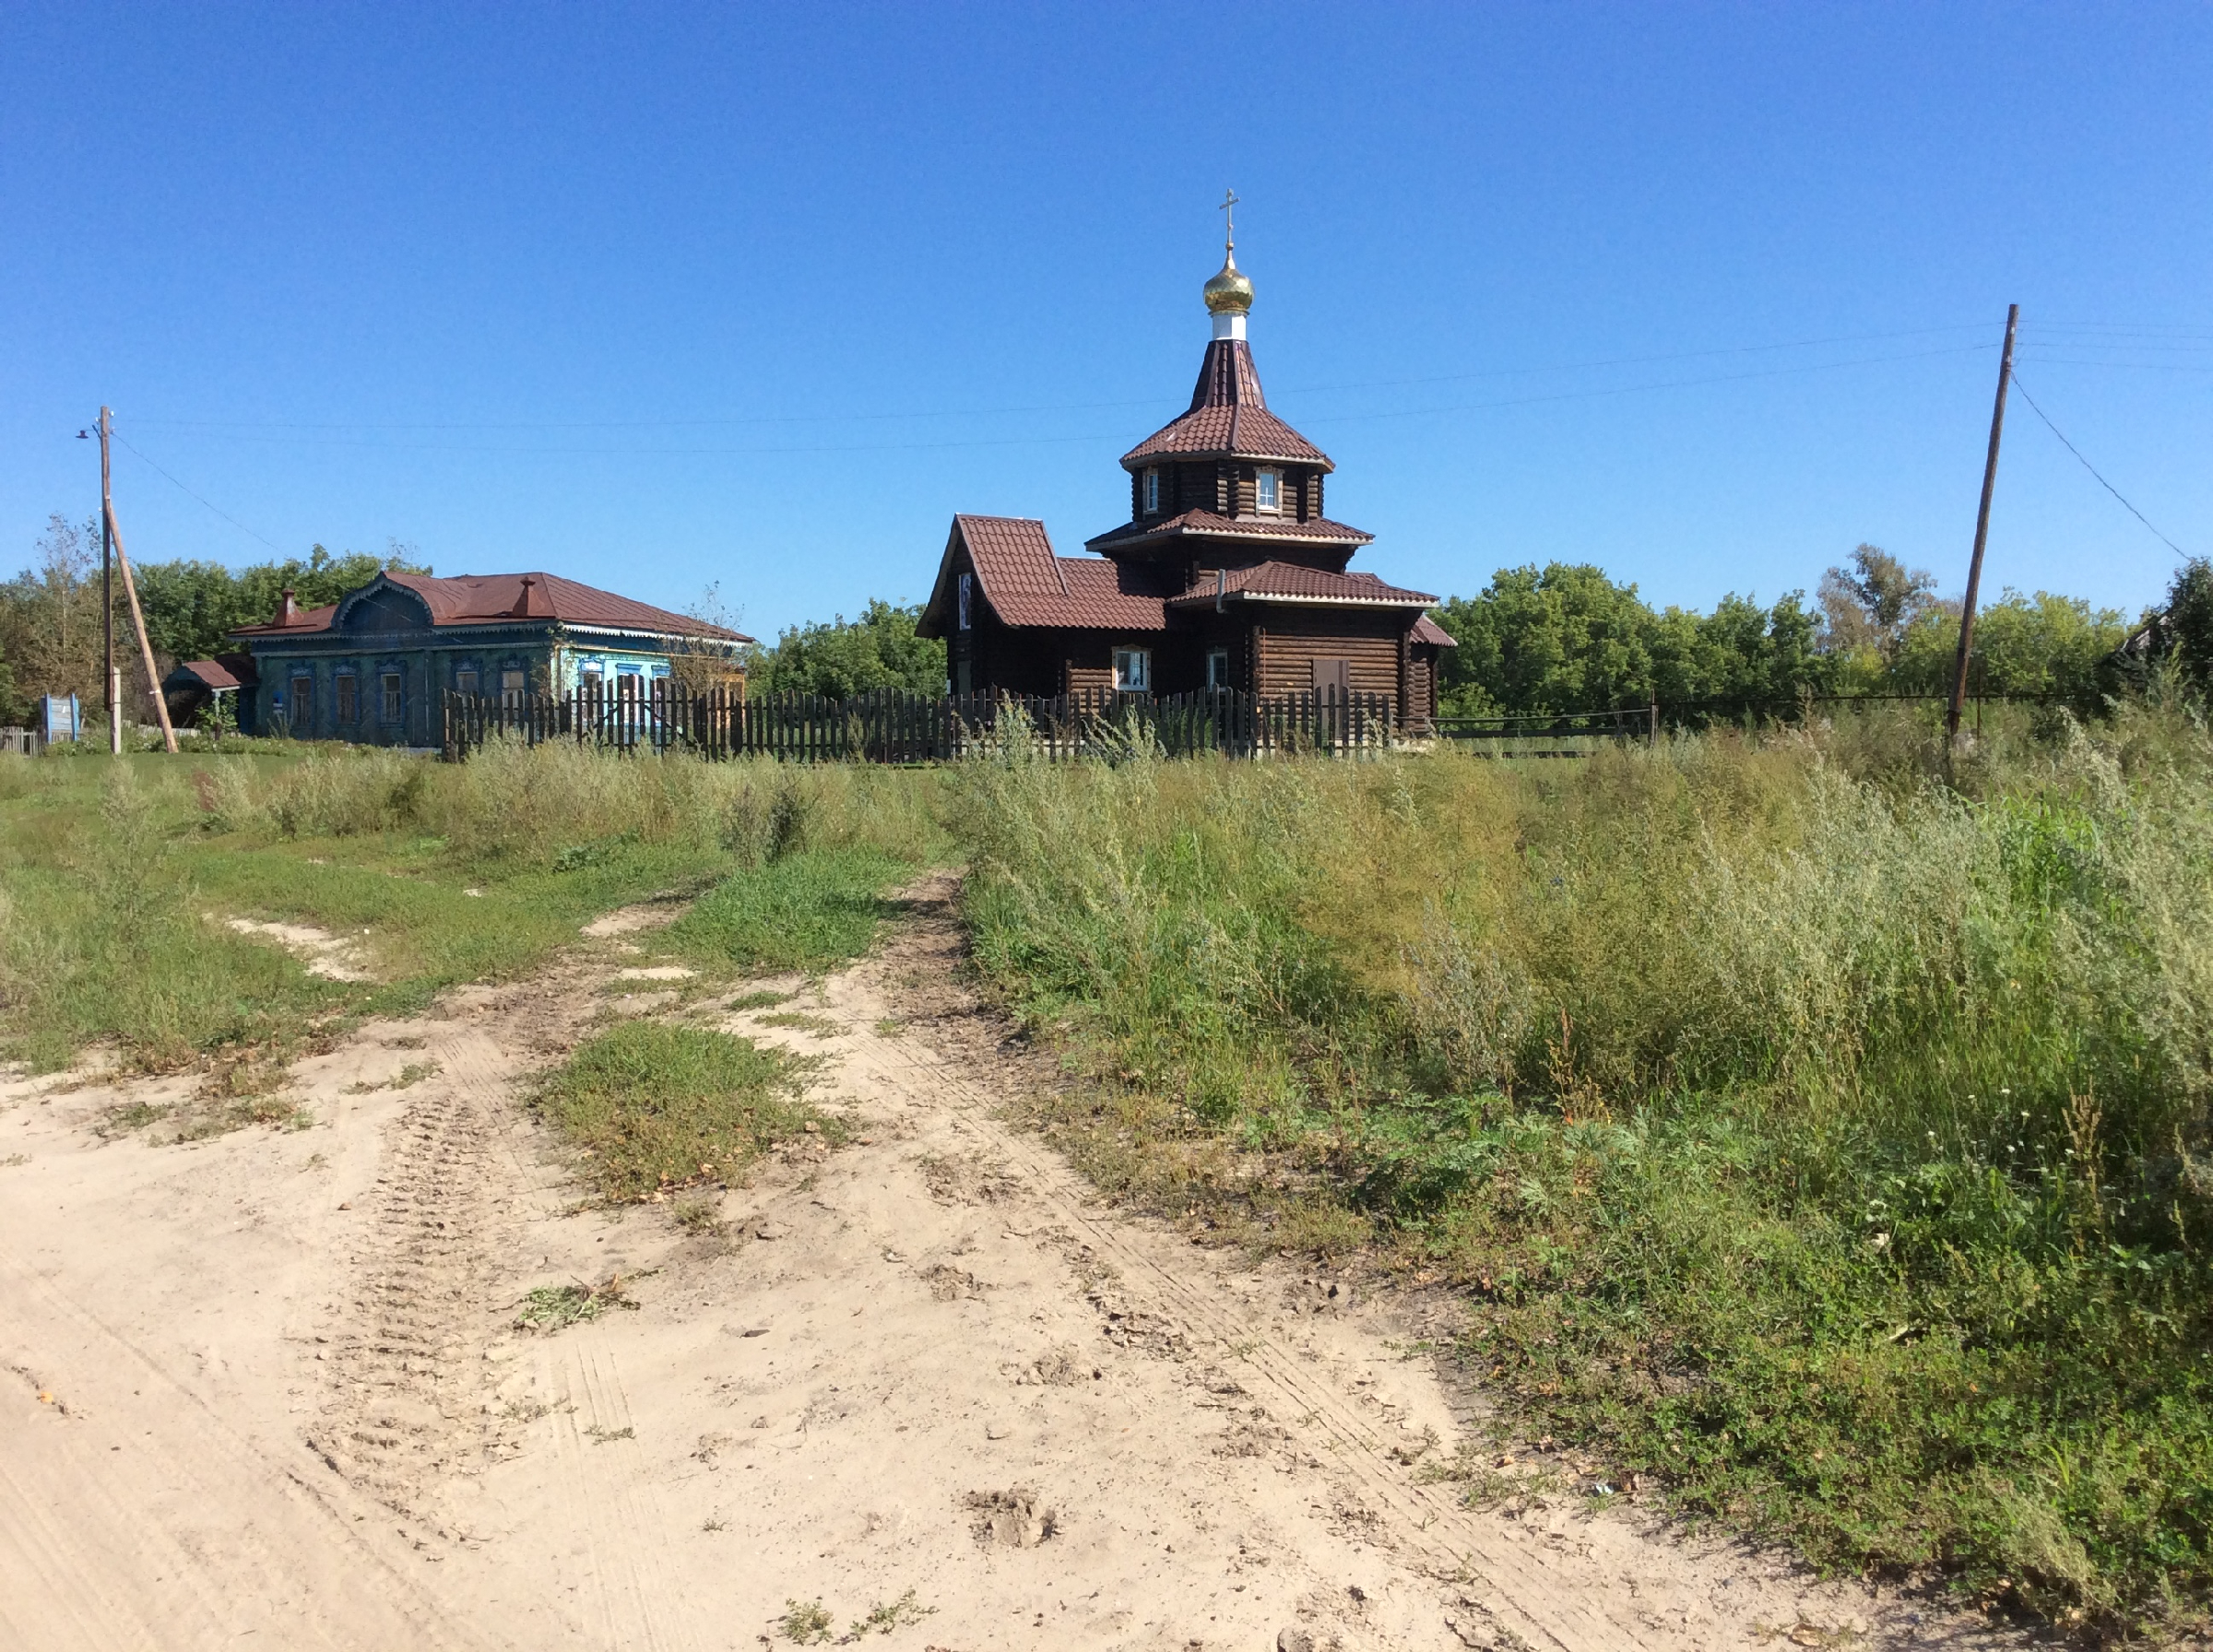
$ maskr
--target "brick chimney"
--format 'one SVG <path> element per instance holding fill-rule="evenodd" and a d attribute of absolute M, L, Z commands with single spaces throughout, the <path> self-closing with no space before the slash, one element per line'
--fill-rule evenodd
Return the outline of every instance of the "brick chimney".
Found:
<path fill-rule="evenodd" d="M 511 618 L 550 617 L 550 605 L 539 591 L 539 582 L 537 576 L 527 574 L 522 577 L 519 596 L 510 616 Z"/>
<path fill-rule="evenodd" d="M 290 587 L 281 592 L 281 598 L 274 622 L 279 626 L 289 626 L 297 622 L 300 611 L 296 600 L 296 592 Z"/>

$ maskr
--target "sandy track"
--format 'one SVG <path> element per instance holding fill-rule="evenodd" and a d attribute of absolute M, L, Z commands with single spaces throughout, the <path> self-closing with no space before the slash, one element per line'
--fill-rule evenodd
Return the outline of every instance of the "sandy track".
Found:
<path fill-rule="evenodd" d="M 827 1057 L 824 1092 L 869 1119 L 865 1141 L 833 1154 L 801 1143 L 725 1198 L 723 1235 L 688 1238 L 658 1210 L 566 1215 L 576 1197 L 515 1102 L 516 1085 L 606 1012 L 653 1010 L 657 997 L 606 997 L 628 926 L 609 925 L 541 981 L 460 994 L 423 1022 L 381 1026 L 298 1074 L 317 1127 L 172 1146 L 98 1139 L 88 1127 L 119 1091 L 1 1092 L 0 1199 L 0 1646 L 30 1647 L 283 1646 L 716 1648 L 782 1645 L 787 1603 L 820 1601 L 841 1634 L 876 1609 L 893 1647 L 1273 1647 L 1284 1631 L 1346 1647 L 1689 1648 L 1741 1645 L 1995 1645 L 1897 1596 L 1822 1585 L 1725 1545 L 1681 1545 L 1629 1516 L 1589 1516 L 1572 1497 L 1517 1517 L 1468 1511 L 1422 1470 L 1460 1439 L 1471 1406 L 1421 1346 L 1421 1304 L 1367 1303 L 1111 1210 L 1039 1139 L 1003 1123 L 1001 1103 L 1035 1075 L 957 986 L 958 942 L 942 879 L 920 889 L 884 952 L 793 1004 L 838 1029 L 769 1027 L 755 1011 L 726 1025 Z M 515 1330 L 515 1304 L 533 1285 L 625 1275 L 641 1307 L 547 1337 Z M 427 1060 L 439 1071 L 405 1091 L 356 1091 Z"/>

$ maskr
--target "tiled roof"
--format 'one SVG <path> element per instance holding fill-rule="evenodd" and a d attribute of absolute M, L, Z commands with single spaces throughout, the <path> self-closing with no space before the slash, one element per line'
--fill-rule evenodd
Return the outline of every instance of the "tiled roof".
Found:
<path fill-rule="evenodd" d="M 751 642 L 746 635 L 559 576 L 541 573 L 515 573 L 472 576 L 432 576 L 390 572 L 379 576 L 385 582 L 409 589 L 424 600 L 435 627 L 501 623 L 521 619 L 546 619 L 566 623 L 730 642 Z M 267 623 L 237 628 L 231 634 L 245 636 L 284 635 L 330 630 L 338 604 L 300 611 L 290 624 Z"/>
<path fill-rule="evenodd" d="M 1223 596 L 1248 601 L 1276 600 L 1307 603 L 1426 607 L 1437 599 L 1432 596 L 1386 584 L 1373 574 L 1363 572 L 1338 573 L 1291 563 L 1270 561 L 1249 567 L 1226 570 L 1216 578 L 1203 578 L 1170 601 L 1173 607 L 1199 606 Z"/>
<path fill-rule="evenodd" d="M 240 679 L 231 669 L 216 660 L 197 660 L 183 663 L 174 668 L 166 681 L 172 684 L 181 678 L 191 679 L 210 690 L 234 690 L 242 686 Z"/>
<path fill-rule="evenodd" d="M 1132 467 L 1154 456 L 1213 456 L 1287 461 L 1332 468 L 1327 455 L 1267 409 L 1248 342 L 1241 338 L 1210 341 L 1189 410 L 1122 456 L 1124 467 Z"/>
<path fill-rule="evenodd" d="M 1288 517 L 1226 517 L 1209 511 L 1196 509 L 1157 521 L 1134 520 L 1087 541 L 1087 548 L 1125 547 L 1156 539 L 1205 536 L 1264 538 L 1356 547 L 1369 543 L 1373 537 L 1357 528 L 1324 518 L 1313 518 L 1303 522 Z"/>
<path fill-rule="evenodd" d="M 1104 559 L 1056 557 L 1043 524 L 1034 519 L 959 515 L 954 518 L 954 537 L 965 546 L 986 599 L 1008 625 L 1165 630 L 1164 590 L 1153 571 L 1141 566 L 1125 567 Z M 935 592 L 929 608 L 936 613 L 943 597 Z"/>
<path fill-rule="evenodd" d="M 1411 641 L 1446 647 L 1457 647 L 1457 641 L 1426 612 L 1417 621 L 1411 633 Z"/>

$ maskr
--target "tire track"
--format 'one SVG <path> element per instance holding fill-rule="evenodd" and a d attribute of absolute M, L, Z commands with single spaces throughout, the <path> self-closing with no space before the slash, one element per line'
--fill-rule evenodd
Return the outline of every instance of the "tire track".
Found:
<path fill-rule="evenodd" d="M 480 1466 L 490 1439 L 483 1368 L 493 1324 L 490 1298 L 496 1287 L 495 1244 L 509 1204 L 517 1191 L 515 1167 L 503 1141 L 515 1062 L 480 1026 L 433 1022 L 425 1046 L 440 1070 L 408 1092 L 408 1108 L 391 1129 L 387 1160 L 377 1184 L 370 1233 L 328 1339 L 326 1398 L 309 1441 L 335 1470 L 389 1506 L 418 1520 L 438 1522 L 441 1481 Z"/>

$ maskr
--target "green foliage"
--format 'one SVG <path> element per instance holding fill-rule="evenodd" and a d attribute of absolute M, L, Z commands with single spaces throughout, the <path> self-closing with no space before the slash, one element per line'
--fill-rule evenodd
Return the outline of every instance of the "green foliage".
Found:
<path fill-rule="evenodd" d="M 978 961 L 1035 1022 L 1069 1028 L 1101 1080 L 1068 1139 L 1112 1181 L 1178 1209 L 1249 1206 L 1284 1243 L 1338 1245 L 1354 1219 L 1405 1267 L 1458 1280 L 1481 1302 L 1462 1351 L 1529 1434 L 1549 1433 L 1669 1482 L 1678 1499 L 1846 1569 L 1930 1564 L 2053 1614 L 2184 1625 L 2200 1620 L 2213 1580 L 2213 1298 L 2204 1247 L 2213 1215 L 2213 742 L 2184 719 L 2132 713 L 2095 738 L 2075 732 L 1961 772 L 1970 795 L 1932 789 L 1873 739 L 1706 738 L 1533 770 L 1443 755 L 1389 762 L 982 767 L 963 777 L 974 865 L 964 899 Z M 1228 1156 L 1264 1151 L 1274 1174 L 1249 1177 Z"/>
<path fill-rule="evenodd" d="M 2213 560 L 2202 558 L 2189 560 L 2172 579 L 2160 627 L 2177 657 L 2183 678 L 2200 697 L 2213 702 Z"/>
<path fill-rule="evenodd" d="M 1796 593 L 1768 608 L 1732 595 L 1709 616 L 1675 608 L 1655 613 L 1630 585 L 1617 584 L 1596 566 L 1556 563 L 1501 571 L 1477 597 L 1450 599 L 1432 613 L 1459 644 L 1442 655 L 1439 707 L 1446 715 L 1543 713 L 1641 706 L 1656 698 L 1671 706 L 1710 702 L 1722 714 L 1762 704 L 1792 704 L 1801 693 L 1827 685 L 1827 662 L 1817 651 L 1817 620 Z"/>
<path fill-rule="evenodd" d="M 1769 608 L 1733 594 L 1706 615 L 1673 608 L 1656 612 L 1595 566 L 1557 564 L 1500 571 L 1481 595 L 1443 603 L 1433 614 L 1460 644 L 1443 655 L 1439 707 L 1447 716 L 1633 708 L 1655 700 L 1688 722 L 1786 715 L 1805 694 L 1948 694 L 1959 632 L 1958 605 L 1935 600 L 1933 577 L 1864 544 L 1850 567 L 1828 570 L 1816 608 L 1792 592 Z M 2122 684 L 2115 655 L 2128 631 L 2119 611 L 2041 591 L 2030 597 L 2009 588 L 1978 615 L 1973 690 L 2042 698 L 2084 715 L 2099 714 Z"/>
<path fill-rule="evenodd" d="M 292 589 L 302 608 L 324 607 L 385 571 L 428 574 L 431 567 L 414 561 L 396 546 L 385 558 L 364 553 L 332 553 L 316 544 L 307 557 L 256 564 L 234 572 L 219 564 L 188 560 L 137 565 L 134 571 L 150 642 L 159 655 L 176 661 L 204 658 L 236 648 L 226 633 L 240 625 L 266 622 L 277 610 L 284 589 Z"/>
<path fill-rule="evenodd" d="M 843 1126 L 805 1107 L 800 1101 L 803 1065 L 778 1052 L 719 1032 L 633 1020 L 585 1042 L 542 1085 L 535 1103 L 543 1116 L 583 1152 L 589 1176 L 610 1201 L 635 1201 L 704 1181 L 735 1180 L 763 1152 L 811 1126 L 834 1141 L 843 1139 Z"/>
<path fill-rule="evenodd" d="M 774 648 L 760 652 L 752 665 L 749 687 L 755 693 L 799 691 L 841 699 L 873 689 L 902 689 L 932 696 L 946 691 L 946 659 L 943 641 L 916 636 L 920 607 L 899 607 L 872 598 L 860 618 L 849 622 L 841 615 L 829 623 L 817 622 L 784 630 Z"/>
<path fill-rule="evenodd" d="M 1970 691 L 2046 697 L 2084 715 L 2095 714 L 2115 687 L 2112 661 L 2130 630 L 2119 610 L 2094 608 L 2086 601 L 2039 592 L 2029 597 L 2008 587 L 1996 602 L 1982 605 L 1976 619 Z M 1949 694 L 1957 667 L 1959 614 L 1951 606 L 1923 608 L 1899 634 L 1885 687 L 1899 693 Z"/>
<path fill-rule="evenodd" d="M 914 867 L 866 844 L 800 851 L 732 877 L 698 901 L 669 932 L 669 942 L 686 955 L 754 971 L 820 971 L 846 962 L 867 951 L 881 922 L 893 911 L 885 891 Z"/>

